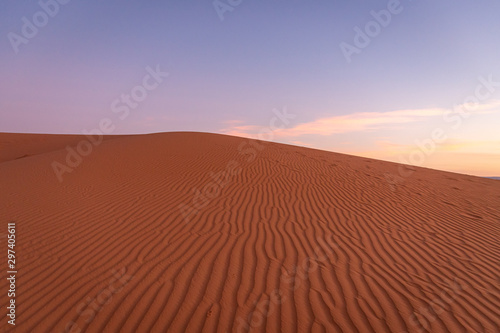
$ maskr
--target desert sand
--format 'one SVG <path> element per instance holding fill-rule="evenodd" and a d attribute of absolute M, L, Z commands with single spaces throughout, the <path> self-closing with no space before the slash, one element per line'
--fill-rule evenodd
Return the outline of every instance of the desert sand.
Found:
<path fill-rule="evenodd" d="M 2 331 L 29 332 L 449 332 L 500 332 L 500 181 L 414 167 L 319 150 L 216 134 L 179 132 L 145 135 L 109 136 L 98 145 L 58 179 L 53 168 L 54 160 L 64 166 L 68 154 L 67 145 L 75 147 L 85 136 L 0 134 L 0 192 L 2 268 L 5 275 L 7 222 L 16 222 L 17 285 L 15 330 L 6 320 L 8 281 L 2 277 L 0 285 L 2 315 L 0 321 Z"/>

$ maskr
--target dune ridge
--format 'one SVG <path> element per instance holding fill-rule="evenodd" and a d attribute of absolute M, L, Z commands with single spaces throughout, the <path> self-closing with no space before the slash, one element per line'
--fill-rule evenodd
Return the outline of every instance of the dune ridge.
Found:
<path fill-rule="evenodd" d="M 500 332 L 500 183 L 495 180 L 414 167 L 414 173 L 393 185 L 386 175 L 399 175 L 397 164 L 312 149 L 216 134 L 179 132 L 115 137 L 104 141 L 60 182 L 52 170 L 52 161 L 64 162 L 67 154 L 66 145 L 75 146 L 84 136 L 70 136 L 0 134 L 1 213 L 3 225 L 16 220 L 19 281 L 17 301 L 19 317 L 15 332 L 249 332 Z M 0 319 L 3 332 L 11 330 L 4 315 Z M 7 290 L 7 280 L 1 279 L 0 290 Z M 8 305 L 2 294 L 1 309 Z"/>

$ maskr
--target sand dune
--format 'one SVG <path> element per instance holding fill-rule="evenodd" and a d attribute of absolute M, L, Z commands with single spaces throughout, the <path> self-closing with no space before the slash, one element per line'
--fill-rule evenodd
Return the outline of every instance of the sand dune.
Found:
<path fill-rule="evenodd" d="M 7 222 L 16 221 L 18 272 L 16 332 L 353 332 L 500 332 L 500 181 L 419 168 L 401 168 L 396 164 L 324 151 L 221 135 L 197 133 L 166 133 L 149 135 L 111 137 L 97 146 L 58 181 L 52 162 L 64 164 L 68 154 L 67 144 L 75 147 L 84 137 L 0 134 L 0 206 L 4 249 Z M 6 309 L 8 284 L 5 278 L 0 281 L 1 309 Z M 0 318 L 2 331 L 13 331 L 4 312 Z"/>

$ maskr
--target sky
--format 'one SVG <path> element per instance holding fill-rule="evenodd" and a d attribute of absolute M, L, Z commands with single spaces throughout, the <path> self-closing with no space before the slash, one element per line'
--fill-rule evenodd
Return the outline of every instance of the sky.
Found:
<path fill-rule="evenodd" d="M 0 132 L 74 134 L 98 130 L 103 119 L 113 122 L 113 135 L 175 131 L 200 131 L 266 139 L 279 142 L 481 176 L 500 176 L 500 81 L 500 2 L 496 0 L 432 0 L 348 1 L 315 0 L 117 1 L 48 0 L 26 1 L 5 0 L 0 3 Z"/>

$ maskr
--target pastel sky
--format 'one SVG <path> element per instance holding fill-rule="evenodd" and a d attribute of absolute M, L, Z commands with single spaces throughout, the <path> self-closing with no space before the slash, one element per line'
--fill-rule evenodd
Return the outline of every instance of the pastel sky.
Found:
<path fill-rule="evenodd" d="M 177 131 L 201 131 L 255 137 L 269 129 L 277 112 L 287 112 L 295 117 L 272 132 L 274 141 L 482 176 L 500 176 L 500 22 L 500 2 L 496 0 L 406 0 L 372 1 L 290 0 L 120 1 L 116 0 L 96 1 L 59 0 L 23 1 L 6 0 L 0 3 L 0 132 L 79 133 L 97 128 L 102 119 L 110 118 L 115 127 L 113 134 Z M 154 70 L 165 74 L 150 76 Z"/>

